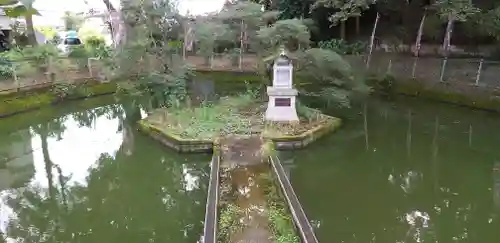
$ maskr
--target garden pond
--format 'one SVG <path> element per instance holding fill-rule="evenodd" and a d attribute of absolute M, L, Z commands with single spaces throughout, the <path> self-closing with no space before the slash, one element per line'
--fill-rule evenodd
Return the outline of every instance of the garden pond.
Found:
<path fill-rule="evenodd" d="M 124 105 L 116 104 L 107 96 L 47 108 L 0 120 L 0 221 L 0 229 L 7 242 L 107 242 L 111 243 L 160 242 L 193 243 L 199 240 L 202 233 L 209 173 L 210 155 L 179 155 L 136 131 L 134 121 Z M 42 115 L 48 113 L 56 115 L 50 118 Z"/>
<path fill-rule="evenodd" d="M 289 177 L 296 193 L 314 227 L 320 242 L 366 243 L 411 242 L 453 243 L 458 242 L 497 243 L 500 238 L 500 133 L 500 115 L 476 110 L 408 98 L 399 98 L 392 102 L 372 100 L 365 107 L 346 112 L 330 111 L 331 115 L 342 114 L 344 121 L 338 132 L 302 150 L 282 155 L 282 162 L 288 169 Z"/>
<path fill-rule="evenodd" d="M 438 242 L 442 243 L 467 242 L 496 243 L 500 237 L 500 143 L 500 115 L 405 98 L 390 102 L 373 99 L 364 108 L 347 111 L 325 111 L 328 115 L 339 116 L 344 119 L 343 126 L 335 133 L 295 152 L 283 152 L 280 156 L 305 211 L 315 228 L 319 241 L 325 243 L 346 242 Z M 137 119 L 145 115 L 143 110 L 133 111 L 106 96 L 85 101 L 72 102 L 0 120 L 0 230 L 7 242 L 107 242 L 111 243 L 162 242 L 188 243 L 197 242 L 202 234 L 209 170 L 210 155 L 191 155 L 179 154 L 163 147 L 151 139 L 137 132 L 134 126 Z"/>

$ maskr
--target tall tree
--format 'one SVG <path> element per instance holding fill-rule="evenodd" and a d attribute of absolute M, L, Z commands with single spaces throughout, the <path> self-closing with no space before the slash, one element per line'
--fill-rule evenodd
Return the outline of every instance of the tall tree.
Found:
<path fill-rule="evenodd" d="M 280 19 L 306 18 L 310 17 L 310 11 L 314 2 L 314 0 L 278 0 L 278 8 L 276 9 L 280 11 Z"/>
<path fill-rule="evenodd" d="M 434 4 L 438 9 L 440 17 L 447 21 L 447 25 L 444 39 L 442 44 L 442 48 L 445 56 L 448 55 L 450 46 L 453 29 L 455 22 L 464 22 L 471 16 L 481 11 L 478 8 L 474 7 L 470 0 L 439 0 Z"/>
<path fill-rule="evenodd" d="M 4 10 L 7 16 L 12 17 L 24 17 L 26 22 L 26 30 L 28 41 L 30 45 L 35 46 L 38 44 L 36 40 L 35 32 L 33 22 L 33 15 L 39 15 L 38 11 L 33 8 L 34 0 L 0 0 L 0 5 Z"/>
<path fill-rule="evenodd" d="M 339 10 L 329 17 L 329 21 L 333 24 L 331 25 L 336 25 L 340 24 L 340 35 L 342 39 L 346 39 L 346 32 L 345 23 L 349 18 L 354 17 L 359 18 L 362 11 L 368 9 L 370 5 L 375 3 L 377 0 L 317 0 L 314 7 L 322 6 Z"/>

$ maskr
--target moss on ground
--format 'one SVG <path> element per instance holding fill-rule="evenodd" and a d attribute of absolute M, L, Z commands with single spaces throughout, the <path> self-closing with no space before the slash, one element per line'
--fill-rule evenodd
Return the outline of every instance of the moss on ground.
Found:
<path fill-rule="evenodd" d="M 0 96 L 0 116 L 7 116 L 30 110 L 36 109 L 44 106 L 49 105 L 65 100 L 71 100 L 112 93 L 116 91 L 116 83 L 108 83 L 96 84 L 88 83 L 75 86 L 71 93 L 62 99 L 50 89 L 44 89 L 33 91 L 22 92 L 17 94 L 9 94 L 4 96 Z"/>

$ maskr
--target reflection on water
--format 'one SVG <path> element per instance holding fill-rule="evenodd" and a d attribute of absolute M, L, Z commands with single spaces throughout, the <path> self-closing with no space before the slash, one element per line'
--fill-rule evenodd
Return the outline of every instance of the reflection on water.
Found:
<path fill-rule="evenodd" d="M 450 106 L 405 99 L 394 103 L 372 101 L 368 108 L 365 122 L 363 109 L 356 115 L 351 114 L 340 131 L 307 149 L 294 153 L 294 165 L 290 175 L 292 183 L 309 217 L 317 228 L 317 234 L 320 242 L 382 242 L 421 242 L 444 243 L 467 242 L 496 243 L 500 237 L 500 158 L 498 125 L 500 121 L 499 115 L 458 108 Z M 364 135 L 366 129 L 370 136 Z"/>
<path fill-rule="evenodd" d="M 163 148 L 149 139 L 137 133 L 133 127 L 134 123 L 144 112 L 137 109 L 126 109 L 121 105 L 109 105 L 81 111 L 75 111 L 48 121 L 38 121 L 33 117 L 32 125 L 24 129 L 10 131 L 0 143 L 0 229 L 8 242 L 177 242 L 196 242 L 201 235 L 208 175 L 208 156 L 183 157 Z M 9 119 L 0 120 L 0 126 L 10 126 Z"/>

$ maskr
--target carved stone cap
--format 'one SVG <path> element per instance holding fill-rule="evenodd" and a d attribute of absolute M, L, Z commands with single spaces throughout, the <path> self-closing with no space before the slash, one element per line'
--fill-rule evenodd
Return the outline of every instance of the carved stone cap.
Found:
<path fill-rule="evenodd" d="M 299 93 L 298 92 L 296 89 L 290 88 L 282 88 L 269 86 L 268 85 L 267 90 L 268 95 L 277 96 L 295 96 Z"/>

